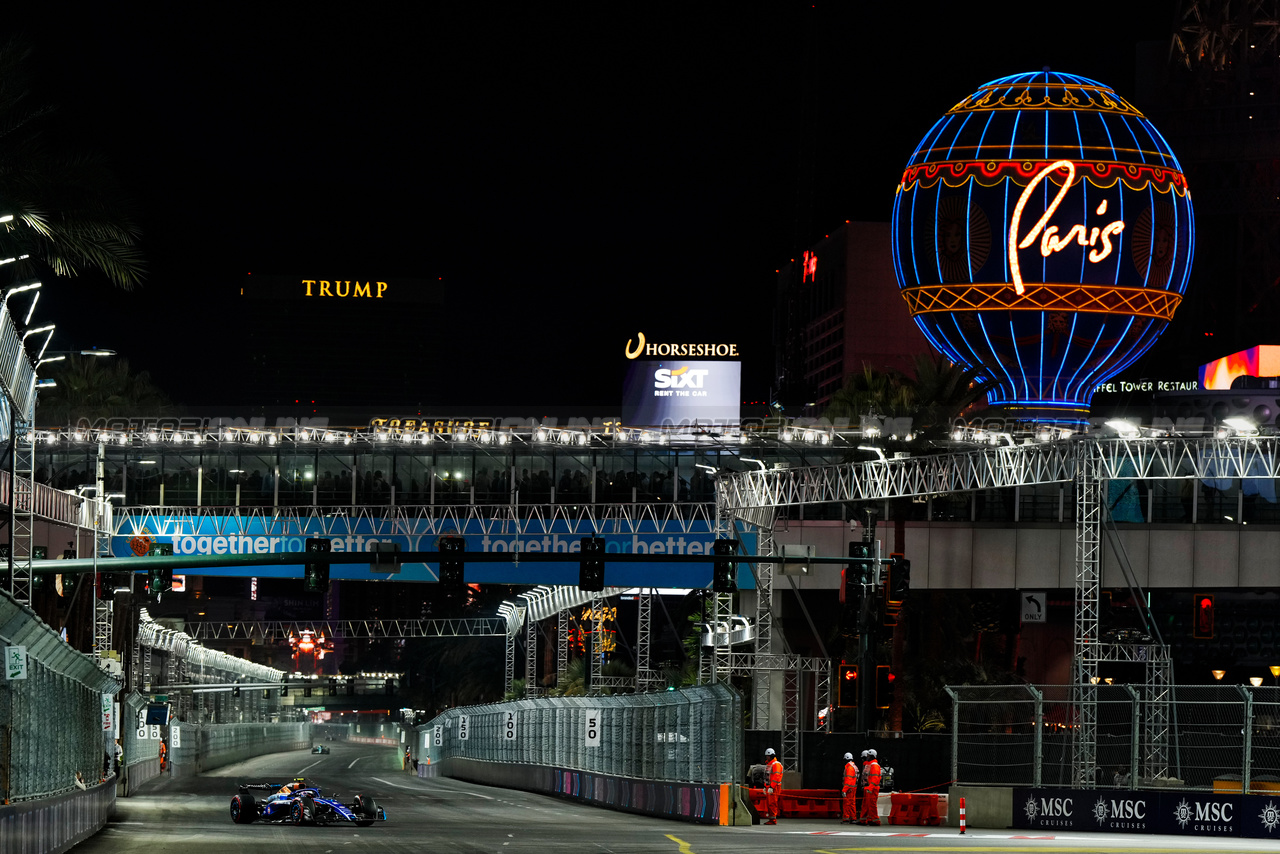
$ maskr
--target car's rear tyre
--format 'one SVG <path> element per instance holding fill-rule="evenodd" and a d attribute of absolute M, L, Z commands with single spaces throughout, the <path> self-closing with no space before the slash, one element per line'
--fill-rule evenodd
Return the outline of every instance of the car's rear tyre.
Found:
<path fill-rule="evenodd" d="M 249 795 L 237 795 L 232 798 L 230 806 L 230 814 L 233 822 L 239 824 L 250 824 L 257 818 L 257 806 L 254 798 Z"/>
<path fill-rule="evenodd" d="M 354 799 L 355 812 L 359 817 L 355 823 L 359 826 L 370 826 L 377 820 L 379 812 L 379 808 L 376 802 L 373 798 L 361 795 L 356 795 Z"/>

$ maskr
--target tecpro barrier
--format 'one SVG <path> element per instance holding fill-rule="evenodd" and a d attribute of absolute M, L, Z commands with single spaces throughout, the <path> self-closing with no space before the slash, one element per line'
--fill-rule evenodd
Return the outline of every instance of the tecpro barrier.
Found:
<path fill-rule="evenodd" d="M 1013 788 L 1013 828 L 1032 830 L 1064 830 L 1088 832 L 1117 832 L 1280 839 L 1280 795 L 1227 795 L 1172 787 L 1160 790 L 1094 790 Z"/>

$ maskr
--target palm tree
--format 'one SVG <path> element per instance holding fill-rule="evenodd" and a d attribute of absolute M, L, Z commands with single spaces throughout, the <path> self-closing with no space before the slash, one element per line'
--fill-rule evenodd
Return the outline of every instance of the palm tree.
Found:
<path fill-rule="evenodd" d="M 87 419 L 91 421 L 118 416 L 143 417 L 161 417 L 174 414 L 176 408 L 145 372 L 132 374 L 127 359 L 72 356 L 61 362 L 54 362 L 42 371 L 43 375 L 54 380 L 57 385 L 41 391 L 37 399 L 37 419 L 41 425 L 47 427 L 71 425 L 71 419 Z"/>
<path fill-rule="evenodd" d="M 911 417 L 913 433 L 918 437 L 929 439 L 943 438 L 949 431 L 954 420 L 985 397 L 989 384 L 977 378 L 973 369 L 952 363 L 943 356 L 929 352 L 916 355 L 914 359 L 914 376 L 892 369 L 878 370 L 864 363 L 863 372 L 849 375 L 841 389 L 834 393 L 823 417 L 831 421 L 841 418 L 856 424 L 863 415 L 873 414 L 881 418 Z"/>
<path fill-rule="evenodd" d="M 12 37 L 0 44 L 0 215 L 10 214 L 14 217 L 0 229 L 0 258 L 19 258 L 6 271 L 13 278 L 30 277 L 44 266 L 59 276 L 74 276 L 88 269 L 97 269 L 123 290 L 140 284 L 145 266 L 137 241 L 139 233 L 126 196 L 101 156 L 68 150 L 45 132 L 55 108 L 31 102 L 27 66 L 33 51 L 19 39 Z"/>

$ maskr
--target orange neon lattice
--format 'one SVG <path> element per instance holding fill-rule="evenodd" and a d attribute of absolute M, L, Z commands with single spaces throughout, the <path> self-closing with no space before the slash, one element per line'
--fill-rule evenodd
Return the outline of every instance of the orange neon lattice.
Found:
<path fill-rule="evenodd" d="M 992 186 L 1006 179 L 1024 186 L 1054 162 L 1042 159 L 986 160 L 954 160 L 924 163 L 908 167 L 904 172 L 898 188 L 899 193 L 909 189 L 918 181 L 922 188 L 931 188 L 941 181 L 954 189 L 972 180 L 983 186 Z M 1072 178 L 1077 182 L 1085 180 L 1097 188 L 1111 188 L 1120 180 L 1130 189 L 1144 192 L 1150 185 L 1163 194 L 1172 190 L 1181 196 L 1187 192 L 1185 175 L 1175 170 L 1155 165 L 1114 161 L 1086 160 L 1075 162 L 1079 177 Z M 1061 177 L 1056 175 L 1050 179 L 1052 183 L 1061 185 Z"/>
<path fill-rule="evenodd" d="M 1019 295 L 1012 283 L 992 284 L 949 284 L 920 286 L 902 289 L 902 294 L 913 316 L 933 312 L 1008 310 L 1040 311 L 1063 310 L 1082 312 L 1125 314 L 1167 321 L 1171 320 L 1182 298 L 1181 294 L 1155 289 L 1067 283 L 1024 283 L 1025 293 Z"/>

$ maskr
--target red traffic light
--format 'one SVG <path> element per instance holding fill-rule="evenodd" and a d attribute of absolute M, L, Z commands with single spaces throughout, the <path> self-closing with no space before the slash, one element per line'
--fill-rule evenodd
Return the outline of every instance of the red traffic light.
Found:
<path fill-rule="evenodd" d="M 843 708 L 856 707 L 858 694 L 857 666 L 840 664 L 837 689 L 838 697 L 838 705 Z"/>
<path fill-rule="evenodd" d="M 1198 639 L 1214 639 L 1214 597 L 1209 594 L 1201 594 L 1196 596 L 1193 617 L 1193 638 Z"/>

